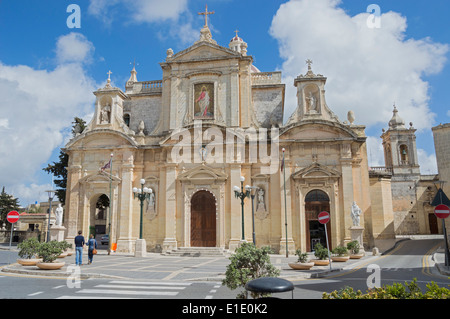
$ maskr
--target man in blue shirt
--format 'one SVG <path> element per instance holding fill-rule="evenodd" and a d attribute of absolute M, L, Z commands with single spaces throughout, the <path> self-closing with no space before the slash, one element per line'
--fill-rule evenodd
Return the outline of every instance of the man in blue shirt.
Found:
<path fill-rule="evenodd" d="M 82 231 L 78 231 L 78 236 L 75 237 L 74 242 L 75 240 L 76 259 L 76 265 L 82 265 L 82 259 L 83 247 L 85 244 L 85 240 L 83 236 L 81 235 L 82 233 Z"/>

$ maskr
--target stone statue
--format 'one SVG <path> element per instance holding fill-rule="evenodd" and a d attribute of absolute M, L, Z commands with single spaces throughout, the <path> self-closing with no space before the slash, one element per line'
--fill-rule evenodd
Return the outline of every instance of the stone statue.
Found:
<path fill-rule="evenodd" d="M 360 226 L 360 220 L 361 210 L 356 203 L 357 202 L 353 202 L 351 209 L 351 215 L 353 222 L 353 226 Z"/>
<path fill-rule="evenodd" d="M 308 100 L 308 111 L 310 111 L 312 110 L 316 111 L 316 102 L 317 102 L 315 97 L 311 91 L 309 94 L 309 97 L 305 98 Z"/>
<path fill-rule="evenodd" d="M 151 212 L 153 212 L 155 209 L 155 195 L 153 191 L 149 194 L 148 203 L 148 205 L 147 210 Z"/>
<path fill-rule="evenodd" d="M 55 226 L 62 226 L 63 213 L 63 209 L 61 205 L 62 204 L 58 204 L 58 207 L 57 207 L 55 212 L 56 218 Z"/>
<path fill-rule="evenodd" d="M 257 200 L 257 211 L 265 211 L 265 202 L 264 198 L 265 194 L 264 190 L 261 188 L 258 189 Z"/>
<path fill-rule="evenodd" d="M 110 114 L 109 116 L 110 106 L 108 105 L 103 108 L 102 107 L 101 114 L 100 123 L 103 124 L 109 124 L 110 122 Z"/>

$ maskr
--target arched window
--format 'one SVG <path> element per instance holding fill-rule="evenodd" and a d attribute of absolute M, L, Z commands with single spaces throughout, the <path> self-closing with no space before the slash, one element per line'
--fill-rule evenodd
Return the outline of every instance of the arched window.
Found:
<path fill-rule="evenodd" d="M 400 152 L 401 164 L 403 165 L 407 165 L 408 163 L 408 147 L 405 145 L 401 145 L 400 148 Z"/>
<path fill-rule="evenodd" d="M 130 125 L 130 115 L 128 114 L 124 114 L 123 118 L 125 123 L 129 128 Z"/>
<path fill-rule="evenodd" d="M 328 202 L 330 201 L 328 195 L 324 192 L 320 190 L 313 190 L 306 195 L 305 202 Z"/>

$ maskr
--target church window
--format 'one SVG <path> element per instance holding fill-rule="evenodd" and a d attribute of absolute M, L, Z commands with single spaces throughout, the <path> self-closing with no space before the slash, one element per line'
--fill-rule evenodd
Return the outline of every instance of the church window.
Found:
<path fill-rule="evenodd" d="M 123 118 L 125 123 L 129 128 L 130 125 L 130 116 L 129 114 L 125 114 Z"/>

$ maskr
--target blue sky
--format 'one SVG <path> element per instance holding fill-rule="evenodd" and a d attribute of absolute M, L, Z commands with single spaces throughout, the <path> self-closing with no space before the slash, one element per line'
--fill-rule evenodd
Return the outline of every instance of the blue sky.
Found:
<path fill-rule="evenodd" d="M 328 77 L 326 89 L 328 105 L 343 122 L 349 109 L 356 113 L 356 124 L 366 124 L 371 166 L 384 166 L 380 143 L 381 128 L 387 128 L 395 101 L 401 116 L 407 124 L 412 121 L 417 130 L 417 143 L 422 174 L 435 173 L 436 167 L 431 127 L 450 122 L 450 104 L 447 94 L 450 75 L 449 58 L 450 30 L 448 15 L 450 4 L 447 0 L 417 1 L 311 0 L 282 1 L 266 0 L 208 0 L 208 7 L 215 12 L 210 21 L 213 38 L 226 48 L 236 29 L 248 45 L 248 54 L 253 56 L 255 65 L 262 71 L 282 70 L 286 89 L 285 121 L 295 108 L 294 77 L 306 72 L 305 59 L 314 60 L 313 70 Z M 0 103 L 0 185 L 20 199 L 22 205 L 46 200 L 44 190 L 51 187 L 51 176 L 41 171 L 48 163 L 57 160 L 60 149 L 67 141 L 73 116 L 80 116 L 89 121 L 93 113 L 94 91 L 105 84 L 110 69 L 113 85 L 123 89 L 132 67 L 130 63 L 136 60 L 139 80 L 159 80 L 163 76 L 159 63 L 164 61 L 168 47 L 177 52 L 190 46 L 197 40 L 204 21 L 197 13 L 205 9 L 205 0 L 80 0 L 0 0 L 0 94 L 4 97 Z M 75 3 L 81 7 L 81 28 L 67 28 L 67 7 Z M 376 4 L 381 8 L 380 28 L 368 28 L 368 4 Z"/>

